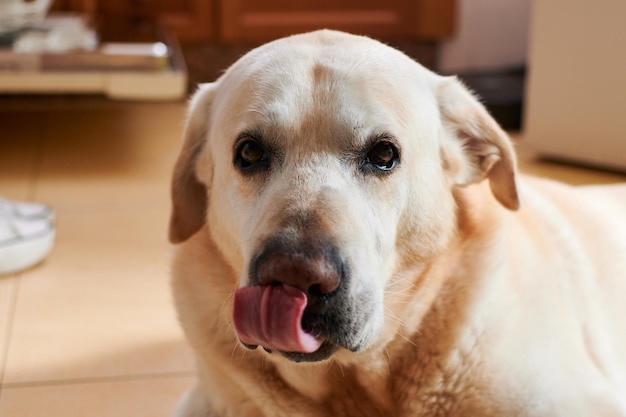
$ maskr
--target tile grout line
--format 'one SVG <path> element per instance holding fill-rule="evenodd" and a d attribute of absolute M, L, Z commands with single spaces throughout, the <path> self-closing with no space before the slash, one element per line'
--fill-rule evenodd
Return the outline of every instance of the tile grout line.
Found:
<path fill-rule="evenodd" d="M 97 377 L 71 378 L 66 379 L 16 382 L 3 384 L 2 388 L 24 388 L 45 387 L 56 386 L 83 385 L 113 382 L 121 382 L 164 379 L 171 379 L 187 377 L 191 377 L 196 375 L 196 371 L 180 371 L 174 372 L 151 373 L 130 375 L 117 375 Z"/>
<path fill-rule="evenodd" d="M 0 359 L 0 401 L 2 396 L 2 392 L 6 386 L 4 380 L 8 363 L 9 353 L 16 313 L 21 280 L 21 275 L 18 274 L 11 277 L 14 281 L 8 308 L 7 311 L 7 328 L 5 332 L 5 342 L 3 347 L 2 345 L 3 352 L 2 350 L 3 355 Z"/>

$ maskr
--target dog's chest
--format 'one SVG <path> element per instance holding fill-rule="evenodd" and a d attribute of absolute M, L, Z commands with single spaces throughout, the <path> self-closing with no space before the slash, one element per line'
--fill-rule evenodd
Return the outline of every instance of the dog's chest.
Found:
<path fill-rule="evenodd" d="M 362 387 L 354 385 L 336 391 L 331 398 L 327 398 L 322 407 L 325 411 L 318 413 L 325 416 L 393 417 L 446 417 L 476 415 L 474 412 L 485 410 L 485 401 L 479 401 L 480 391 L 475 387 L 464 385 L 446 387 L 443 378 L 431 386 L 425 387 L 422 381 L 417 381 L 404 375 L 398 378 L 396 382 L 398 391 L 392 392 L 382 390 L 376 393 L 372 393 Z"/>
<path fill-rule="evenodd" d="M 426 338 L 416 338 L 414 344 L 406 345 L 395 361 L 391 365 L 389 387 L 391 394 L 391 401 L 395 408 L 392 415 L 402 417 L 448 417 L 473 415 L 490 416 L 499 408 L 494 402 L 493 387 L 490 387 L 485 376 L 486 365 L 475 355 L 477 339 L 475 333 L 468 330 L 460 339 L 456 339 L 459 344 L 451 344 L 427 343 Z M 429 333 L 425 328 L 422 337 Z"/>
<path fill-rule="evenodd" d="M 468 369 L 458 363 L 445 364 L 434 362 L 425 363 L 413 362 L 391 370 L 383 383 L 379 376 L 370 380 L 346 373 L 342 377 L 342 384 L 333 384 L 334 388 L 330 394 L 320 402 L 321 408 L 319 415 L 329 416 L 394 417 L 444 417 L 479 415 L 473 413 L 487 411 L 493 407 L 483 396 L 486 391 L 467 377 Z"/>
<path fill-rule="evenodd" d="M 394 415 L 404 417 L 449 417 L 459 415 L 467 415 L 467 409 L 473 409 L 477 398 L 477 389 L 470 381 L 466 381 L 463 377 L 463 372 L 451 372 L 437 366 L 436 372 L 428 374 L 416 372 L 409 367 L 405 370 L 397 373 L 394 379 L 393 397 L 396 408 Z"/>

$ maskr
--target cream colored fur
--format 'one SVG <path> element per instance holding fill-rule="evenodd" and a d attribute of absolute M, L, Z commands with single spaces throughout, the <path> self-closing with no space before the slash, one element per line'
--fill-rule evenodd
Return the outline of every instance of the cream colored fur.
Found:
<path fill-rule="evenodd" d="M 247 54 L 214 83 L 201 86 L 192 101 L 182 150 L 174 172 L 171 241 L 176 242 L 172 283 L 179 318 L 198 361 L 199 385 L 180 401 L 175 417 L 285 417 L 568 416 L 626 416 L 626 186 L 571 187 L 518 174 L 514 151 L 506 134 L 459 81 L 432 73 L 399 52 L 367 38 L 326 30 L 275 41 Z M 354 269 L 354 287 L 369 294 L 373 315 L 359 333 L 363 348 L 360 352 L 341 350 L 324 362 L 298 364 L 262 350 L 248 351 L 239 344 L 231 320 L 234 290 L 246 284 L 250 258 L 268 235 L 281 228 L 289 212 L 306 209 L 319 219 L 312 233 L 335 238 Z M 285 150 L 281 168 L 261 178 L 239 174 L 233 164 L 233 145 L 240 132 L 255 129 Z M 389 176 L 365 176 L 342 159 L 342 151 L 382 133 L 394 136 L 401 149 L 400 164 Z"/>

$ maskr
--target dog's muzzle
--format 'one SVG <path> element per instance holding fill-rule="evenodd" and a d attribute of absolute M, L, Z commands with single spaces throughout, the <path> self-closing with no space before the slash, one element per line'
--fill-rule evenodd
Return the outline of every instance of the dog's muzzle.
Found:
<path fill-rule="evenodd" d="M 255 348 L 259 345 L 268 350 L 277 350 L 290 359 L 296 361 L 316 361 L 325 359 L 334 353 L 339 341 L 335 333 L 343 327 L 337 319 L 345 310 L 346 301 L 347 269 L 335 245 L 294 242 L 279 238 L 268 241 L 250 264 L 249 279 L 250 285 L 239 289 L 235 294 L 233 320 L 238 337 L 246 347 Z"/>

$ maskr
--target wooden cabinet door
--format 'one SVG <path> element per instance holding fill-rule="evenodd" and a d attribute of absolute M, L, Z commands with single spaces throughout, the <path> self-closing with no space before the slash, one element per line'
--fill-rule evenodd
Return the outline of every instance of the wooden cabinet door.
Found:
<path fill-rule="evenodd" d="M 220 38 L 226 41 L 263 41 L 300 32 L 323 28 L 330 28 L 387 39 L 435 39 L 452 34 L 454 18 L 454 0 L 262 0 L 221 0 L 221 20 Z"/>
<path fill-rule="evenodd" d="M 216 28 L 213 3 L 213 0 L 160 0 L 161 4 L 159 20 L 165 27 L 172 31 L 177 38 L 182 41 L 199 41 L 214 40 L 216 35 Z"/>
<path fill-rule="evenodd" d="M 156 21 L 160 23 L 182 42 L 193 41 L 202 41 L 213 40 L 215 36 L 215 17 L 213 13 L 213 0 L 56 0 L 52 10 L 75 11 L 85 12 L 99 22 L 104 23 L 108 31 L 113 32 L 117 29 L 122 35 L 130 31 L 133 25 L 138 26 L 147 21 Z"/>
<path fill-rule="evenodd" d="M 371 36 L 387 40 L 435 40 L 449 35 L 453 32 L 455 0 L 55 0 L 53 9 L 85 12 L 102 22 L 123 34 L 129 32 L 129 26 L 139 26 L 146 21 L 159 21 L 182 42 L 199 41 L 210 41 L 257 43 L 296 33 L 323 28 L 337 29 Z"/>

